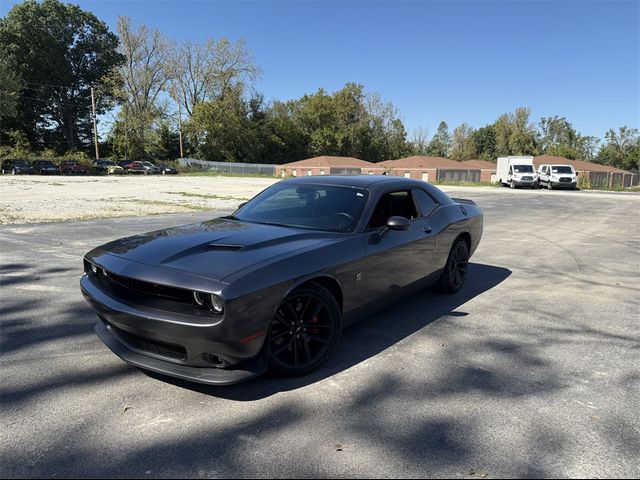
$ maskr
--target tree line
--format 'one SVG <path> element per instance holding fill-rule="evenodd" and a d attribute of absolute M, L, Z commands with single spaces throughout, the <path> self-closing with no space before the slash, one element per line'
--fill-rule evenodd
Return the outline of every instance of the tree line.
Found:
<path fill-rule="evenodd" d="M 543 117 L 537 124 L 532 122 L 529 108 L 522 107 L 498 117 L 494 122 L 477 129 L 464 123 L 451 130 L 443 120 L 432 136 L 424 127 L 407 134 L 398 109 L 359 83 L 348 83 L 335 93 L 320 89 L 296 99 L 267 101 L 255 86 L 262 73 L 244 40 L 208 39 L 202 42 L 177 42 L 156 29 L 119 17 L 115 34 L 92 13 L 58 0 L 28 1 L 15 5 L 0 23 L 0 156 L 61 156 L 93 157 L 92 88 L 97 116 L 109 117 L 109 126 L 99 146 L 102 157 L 173 160 L 182 155 L 210 160 L 261 163 L 284 163 L 320 155 L 352 156 L 374 162 L 412 155 L 442 156 L 457 160 L 480 159 L 495 161 L 497 156 L 550 154 L 573 159 L 583 159 L 627 169 L 637 169 L 640 161 L 640 136 L 638 129 L 625 126 L 607 131 L 604 139 L 581 135 L 564 116 Z"/>

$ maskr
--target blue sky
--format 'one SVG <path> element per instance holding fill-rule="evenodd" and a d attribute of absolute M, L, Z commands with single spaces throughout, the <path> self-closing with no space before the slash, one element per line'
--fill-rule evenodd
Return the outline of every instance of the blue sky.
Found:
<path fill-rule="evenodd" d="M 439 1 L 261 1 L 238 1 L 116 0 L 88 1 L 73 1 L 98 16 L 114 30 L 119 14 L 158 29 L 177 40 L 227 37 L 233 40 L 245 38 L 263 75 L 256 88 L 268 99 L 292 99 L 322 88 L 333 92 L 348 82 L 362 83 L 368 92 L 377 92 L 398 107 L 408 132 L 424 126 L 432 136 L 440 120 L 446 120 L 451 129 L 465 121 L 477 129 L 519 106 L 530 106 L 533 120 L 552 115 L 566 116 L 581 133 L 602 138 L 606 130 L 624 125 L 640 127 L 640 2 L 636 1 Z M 4 16 L 15 2 L 1 0 L 0 15 Z"/>

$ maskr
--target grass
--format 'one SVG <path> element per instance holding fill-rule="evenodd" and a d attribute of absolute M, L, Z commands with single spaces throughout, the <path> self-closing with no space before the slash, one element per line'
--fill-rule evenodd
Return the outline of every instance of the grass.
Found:
<path fill-rule="evenodd" d="M 241 197 L 225 196 L 221 196 L 213 194 L 203 194 L 184 192 L 163 192 L 165 193 L 175 195 L 179 195 L 187 197 L 192 197 L 208 199 L 217 200 L 232 200 L 245 201 L 249 199 L 249 197 Z"/>

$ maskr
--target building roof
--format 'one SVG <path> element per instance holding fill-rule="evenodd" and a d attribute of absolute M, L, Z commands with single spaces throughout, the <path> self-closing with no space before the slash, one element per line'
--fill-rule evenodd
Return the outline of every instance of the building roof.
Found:
<path fill-rule="evenodd" d="M 496 171 L 496 164 L 488 161 L 482 160 L 475 159 L 471 160 L 462 161 L 461 164 L 466 168 L 477 169 L 492 170 Z"/>
<path fill-rule="evenodd" d="M 280 167 L 297 167 L 301 168 L 310 167 L 323 167 L 327 168 L 334 167 L 370 167 L 374 165 L 373 163 L 355 158 L 351 157 L 331 156 L 320 156 L 297 161 L 282 165 Z"/>
<path fill-rule="evenodd" d="M 442 157 L 412 156 L 394 160 L 388 160 L 377 164 L 385 167 L 394 168 L 413 168 L 417 169 L 421 168 L 436 169 L 457 169 L 464 168 L 460 162 Z"/>
<path fill-rule="evenodd" d="M 540 156 L 534 157 L 533 162 L 536 168 L 543 164 L 551 164 L 572 165 L 575 171 L 599 171 L 621 173 L 631 173 L 611 166 L 598 164 L 581 160 L 572 160 L 562 157 L 547 155 L 542 155 Z"/>

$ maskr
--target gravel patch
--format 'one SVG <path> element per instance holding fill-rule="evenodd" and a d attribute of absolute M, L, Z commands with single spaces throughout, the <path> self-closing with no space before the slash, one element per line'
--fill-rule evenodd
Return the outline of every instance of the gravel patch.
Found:
<path fill-rule="evenodd" d="M 199 177 L 189 176 L 111 176 L 107 177 L 21 176 L 5 176 L 0 176 L 0 224 L 36 223 L 173 213 L 181 213 L 193 211 L 232 210 L 278 180 L 268 178 L 208 176 Z"/>

